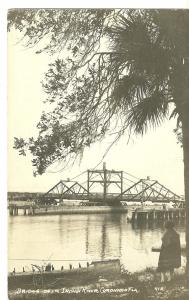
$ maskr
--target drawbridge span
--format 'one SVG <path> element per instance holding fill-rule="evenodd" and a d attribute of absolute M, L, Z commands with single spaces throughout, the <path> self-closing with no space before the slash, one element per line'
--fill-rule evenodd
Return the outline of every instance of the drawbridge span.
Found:
<path fill-rule="evenodd" d="M 88 170 L 78 175 L 77 177 L 84 174 L 87 175 L 87 180 L 81 183 L 73 179 L 61 180 L 46 193 L 42 195 L 39 199 L 40 202 L 49 203 L 56 200 L 61 201 L 68 200 L 72 200 L 107 203 L 116 204 L 120 202 L 146 202 L 148 201 L 161 203 L 166 202 L 183 203 L 183 198 L 170 190 L 156 180 L 152 180 L 148 177 L 145 179 L 139 179 L 132 175 L 123 171 L 107 170 L 104 162 L 102 170 Z"/>

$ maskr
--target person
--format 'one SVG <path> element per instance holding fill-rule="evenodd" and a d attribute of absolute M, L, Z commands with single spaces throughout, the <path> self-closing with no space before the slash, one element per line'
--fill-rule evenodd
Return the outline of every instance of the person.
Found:
<path fill-rule="evenodd" d="M 162 238 L 162 244 L 159 257 L 158 266 L 158 270 L 161 274 L 161 282 L 169 281 L 171 281 L 173 277 L 174 272 L 174 268 L 179 268 L 181 265 L 181 253 L 180 238 L 179 234 L 175 231 L 174 227 L 174 223 L 172 221 L 168 221 L 167 223 L 166 221 L 165 228 L 166 230 Z"/>

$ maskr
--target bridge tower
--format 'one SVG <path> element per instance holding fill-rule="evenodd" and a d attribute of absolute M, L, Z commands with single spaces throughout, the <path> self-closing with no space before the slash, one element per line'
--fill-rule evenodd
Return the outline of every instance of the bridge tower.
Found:
<path fill-rule="evenodd" d="M 123 171 L 108 170 L 106 167 L 106 163 L 104 161 L 103 165 L 103 169 L 101 170 L 87 170 L 87 175 L 88 173 L 87 180 L 87 187 L 88 195 L 91 194 L 91 189 L 94 184 L 101 185 L 103 188 L 103 201 L 107 201 L 111 199 L 110 198 L 111 193 L 108 193 L 108 191 L 109 187 L 114 185 L 114 187 L 118 188 L 120 194 L 122 195 L 123 189 Z M 120 198 L 119 201 L 121 200 Z"/>

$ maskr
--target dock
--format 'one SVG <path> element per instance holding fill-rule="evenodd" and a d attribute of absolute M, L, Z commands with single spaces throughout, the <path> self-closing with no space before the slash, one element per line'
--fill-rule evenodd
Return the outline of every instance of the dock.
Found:
<path fill-rule="evenodd" d="M 186 213 L 184 208 L 175 208 L 163 209 L 157 208 L 159 209 L 153 208 L 143 208 L 141 207 L 129 212 L 128 220 L 132 222 L 134 221 L 143 220 L 147 221 L 151 220 L 152 221 L 160 219 L 165 220 L 169 220 L 185 218 Z"/>

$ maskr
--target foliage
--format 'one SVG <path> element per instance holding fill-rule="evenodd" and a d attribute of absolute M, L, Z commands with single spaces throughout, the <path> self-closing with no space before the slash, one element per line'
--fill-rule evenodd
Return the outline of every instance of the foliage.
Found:
<path fill-rule="evenodd" d="M 174 129 L 174 133 L 176 134 L 177 139 L 177 143 L 181 145 L 182 148 L 183 146 L 183 139 L 182 128 L 181 124 L 179 125 Z"/>
<path fill-rule="evenodd" d="M 44 111 L 38 124 L 39 134 L 37 139 L 30 138 L 28 142 L 16 139 L 15 148 L 25 154 L 25 149 L 30 151 L 34 157 L 32 162 L 36 169 L 37 173 L 42 174 L 53 163 L 57 160 L 66 160 L 70 157 L 74 159 L 85 147 L 89 147 L 94 142 L 102 140 L 107 133 L 114 132 L 116 141 L 128 129 L 136 133 L 144 134 L 150 126 L 157 126 L 168 116 L 170 103 L 174 103 L 175 109 L 173 116 L 179 115 L 182 122 L 182 114 L 183 106 L 188 109 L 189 101 L 183 102 L 180 96 L 181 90 L 186 89 L 189 81 L 187 56 L 189 49 L 189 38 L 188 34 L 189 20 L 189 12 L 182 10 L 132 10 L 120 9 L 110 10 L 104 9 L 96 10 L 89 9 L 69 10 L 40 9 L 36 10 L 10 10 L 8 17 L 8 31 L 13 27 L 21 32 L 25 46 L 33 47 L 41 42 L 42 46 L 37 53 L 45 51 L 53 55 L 60 53 L 60 58 L 56 58 L 45 75 L 43 86 L 47 96 L 46 101 L 52 105 L 52 110 L 49 114 Z"/>

